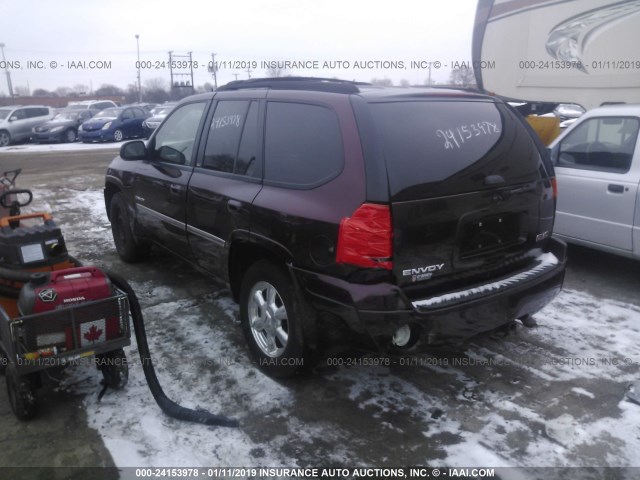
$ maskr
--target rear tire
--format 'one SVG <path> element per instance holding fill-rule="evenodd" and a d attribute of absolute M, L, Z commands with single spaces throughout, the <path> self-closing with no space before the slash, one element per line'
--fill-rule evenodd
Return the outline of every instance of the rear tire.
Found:
<path fill-rule="evenodd" d="M 304 340 L 300 303 L 288 274 L 280 265 L 268 260 L 260 260 L 250 267 L 242 279 L 240 294 L 240 313 L 242 329 L 250 350 L 258 365 L 265 373 L 273 377 L 282 378 L 291 377 L 303 371 L 309 359 Z"/>
<path fill-rule="evenodd" d="M 96 356 L 97 364 L 98 368 L 103 375 L 105 384 L 110 388 L 117 390 L 124 388 L 128 382 L 129 373 L 128 366 L 128 362 L 123 348 Z"/>
<path fill-rule="evenodd" d="M 128 211 L 124 199 L 120 193 L 116 193 L 113 197 L 110 204 L 110 217 L 113 237 L 117 252 L 123 261 L 129 263 L 133 263 L 145 260 L 148 256 L 150 248 L 149 244 L 137 240 L 131 229 Z"/>
<path fill-rule="evenodd" d="M 28 377 L 19 377 L 14 367 L 8 367 L 6 371 L 6 379 L 7 391 L 10 405 L 13 412 L 19 420 L 24 421 L 30 420 L 35 416 L 36 410 L 36 405 L 35 396 Z"/>
<path fill-rule="evenodd" d="M 68 143 L 72 143 L 76 141 L 77 137 L 76 132 L 72 129 L 70 129 L 65 132 L 63 137 L 64 141 Z"/>

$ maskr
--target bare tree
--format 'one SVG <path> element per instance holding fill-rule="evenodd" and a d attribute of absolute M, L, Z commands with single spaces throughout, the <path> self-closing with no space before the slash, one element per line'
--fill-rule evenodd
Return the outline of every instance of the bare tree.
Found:
<path fill-rule="evenodd" d="M 143 93 L 143 100 L 147 102 L 156 103 L 163 103 L 169 100 L 170 96 L 169 92 L 161 88 L 154 88 L 152 89 L 146 88 Z"/>
<path fill-rule="evenodd" d="M 125 103 L 134 103 L 138 101 L 138 88 L 137 84 L 129 84 L 126 90 L 124 95 L 125 97 Z"/>
<path fill-rule="evenodd" d="M 288 75 L 288 70 L 284 68 L 274 67 L 272 67 L 266 70 L 266 76 L 269 77 L 274 78 L 278 78 L 283 77 Z"/>
<path fill-rule="evenodd" d="M 49 91 L 45 89 L 39 88 L 38 89 L 34 89 L 32 93 L 32 96 L 37 97 L 47 97 L 56 96 L 58 95 L 54 92 Z"/>
<path fill-rule="evenodd" d="M 458 68 L 452 70 L 450 74 L 449 80 L 450 84 L 467 88 L 468 87 L 476 87 L 475 75 L 472 68 Z"/>
<path fill-rule="evenodd" d="M 29 96 L 29 90 L 27 87 L 21 86 L 14 86 L 13 88 L 15 96 Z"/>
<path fill-rule="evenodd" d="M 406 79 L 401 79 L 400 82 L 400 86 L 405 87 L 406 87 L 410 86 L 410 82 Z"/>
<path fill-rule="evenodd" d="M 376 78 L 372 79 L 370 83 L 374 85 L 383 86 L 393 86 L 393 81 L 386 77 L 382 79 L 380 79 Z"/>
<path fill-rule="evenodd" d="M 196 90 L 197 93 L 203 93 L 212 92 L 214 88 L 213 84 L 209 82 L 206 82 L 202 85 L 197 87 Z"/>
<path fill-rule="evenodd" d="M 57 87 L 55 91 L 60 97 L 64 97 L 68 96 L 71 91 L 72 90 L 68 87 L 64 86 L 60 87 Z"/>
<path fill-rule="evenodd" d="M 168 82 L 164 79 L 160 77 L 156 77 L 152 78 L 144 80 L 144 89 L 157 90 L 166 90 L 167 88 Z"/>
<path fill-rule="evenodd" d="M 78 95 L 84 95 L 88 93 L 90 88 L 86 85 L 82 84 L 76 84 L 72 89 L 73 93 L 77 94 Z"/>
<path fill-rule="evenodd" d="M 124 90 L 114 85 L 110 84 L 104 84 L 94 91 L 95 95 L 102 96 L 121 96 L 125 94 Z"/>

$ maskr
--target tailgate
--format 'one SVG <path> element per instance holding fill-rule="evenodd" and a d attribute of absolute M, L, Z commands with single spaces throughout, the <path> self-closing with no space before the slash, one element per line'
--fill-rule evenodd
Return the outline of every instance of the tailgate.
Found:
<path fill-rule="evenodd" d="M 554 202 L 550 179 L 544 166 L 541 152 L 521 119 L 504 104 L 488 100 L 455 99 L 423 100 L 415 99 L 372 103 L 370 107 L 378 133 L 387 168 L 393 228 L 393 271 L 397 284 L 404 285 L 420 282 L 434 282 L 437 277 L 458 276 L 475 272 L 486 274 L 488 269 L 524 254 L 551 233 L 553 222 Z"/>
<path fill-rule="evenodd" d="M 522 185 L 436 198 L 392 203 L 392 215 L 394 232 L 393 255 L 393 272 L 398 284 L 403 285 L 426 281 L 456 273 L 481 269 L 503 263 L 510 258 L 516 258 L 533 247 L 540 229 L 539 204 L 543 183 L 535 181 Z"/>

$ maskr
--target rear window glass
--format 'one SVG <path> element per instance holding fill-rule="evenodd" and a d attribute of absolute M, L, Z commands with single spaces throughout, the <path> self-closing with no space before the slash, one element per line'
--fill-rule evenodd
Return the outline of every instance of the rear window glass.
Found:
<path fill-rule="evenodd" d="M 499 176 L 507 183 L 525 182 L 539 177 L 540 155 L 526 129 L 514 115 L 503 106 L 490 102 L 466 101 L 408 101 L 400 102 L 374 103 L 370 106 L 387 166 L 392 197 L 408 189 L 421 188 L 420 196 L 431 196 L 442 193 L 449 194 L 480 189 L 496 184 L 485 180 L 487 176 Z M 428 192 L 423 191 L 426 186 L 430 186 Z"/>
<path fill-rule="evenodd" d="M 333 178 L 342 170 L 344 162 L 342 140 L 338 118 L 334 112 L 327 108 L 315 105 L 278 102 L 269 102 L 267 108 L 267 120 L 265 136 L 265 180 L 274 184 L 296 188 L 313 188 Z"/>

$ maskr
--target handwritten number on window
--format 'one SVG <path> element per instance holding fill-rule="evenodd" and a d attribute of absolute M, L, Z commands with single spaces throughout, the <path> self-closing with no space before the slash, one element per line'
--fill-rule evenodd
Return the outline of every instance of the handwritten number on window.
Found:
<path fill-rule="evenodd" d="M 484 121 L 485 122 L 478 122 L 466 125 L 461 125 L 457 126 L 452 129 L 440 129 L 436 130 L 436 136 L 444 140 L 444 145 L 445 149 L 460 149 L 465 143 L 473 138 L 480 136 L 484 136 L 496 134 L 500 134 L 500 130 L 496 123 Z"/>

